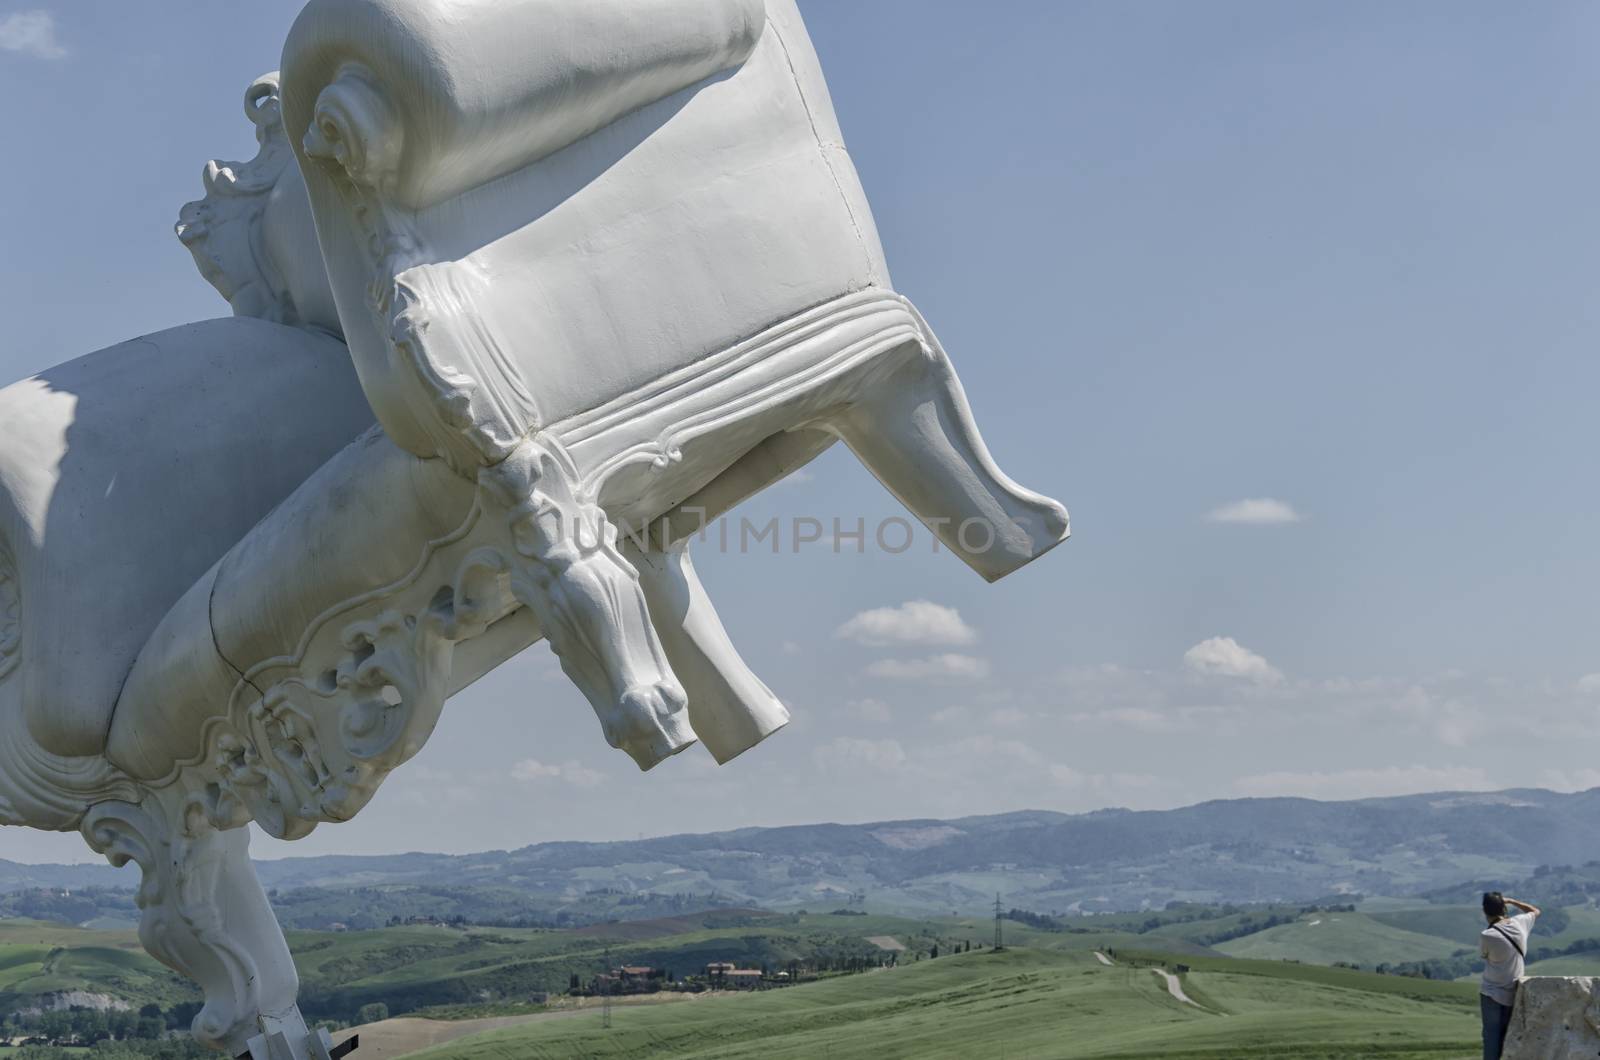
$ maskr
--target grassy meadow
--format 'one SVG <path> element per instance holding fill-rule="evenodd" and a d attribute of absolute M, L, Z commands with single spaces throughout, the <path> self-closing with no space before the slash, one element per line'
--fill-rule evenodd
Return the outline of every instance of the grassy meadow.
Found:
<path fill-rule="evenodd" d="M 381 1000 L 393 1014 L 434 1020 L 513 1015 L 526 1023 L 464 1037 L 413 1055 L 429 1059 L 833 1057 L 1246 1058 L 1453 1060 L 1475 1056 L 1476 1010 L 1472 979 L 1374 973 L 1373 968 L 1422 961 L 1461 961 L 1475 946 L 1481 921 L 1469 906 L 1378 900 L 1355 907 L 1174 908 L 1160 912 L 1004 923 L 1006 949 L 992 951 L 993 921 L 982 917 L 911 917 L 850 912 L 815 914 L 733 910 L 565 929 L 407 926 L 362 931 L 290 933 L 308 1016 L 347 1022 L 360 1006 Z M 74 989 L 167 1007 L 197 999 L 191 986 L 144 955 L 131 931 L 100 931 L 17 919 L 0 921 L 0 1015 L 42 996 Z M 770 968 L 886 957 L 880 941 L 899 946 L 897 966 L 759 992 L 660 996 L 673 1004 L 618 1004 L 606 1029 L 594 1001 L 535 1003 L 530 998 L 618 964 L 646 964 L 686 976 L 717 960 Z M 1533 974 L 1600 974 L 1600 951 L 1583 948 L 1600 934 L 1600 911 L 1584 905 L 1551 911 L 1533 942 L 1555 956 L 1531 965 Z M 1172 995 L 1158 969 L 1177 972 L 1188 1002 Z M 1102 964 L 1094 952 L 1113 954 L 1115 965 Z"/>
<path fill-rule="evenodd" d="M 609 1030 L 596 1012 L 490 1032 L 416 1054 L 417 1060 L 576 1060 L 580 1058 L 847 1058 L 947 1057 L 1128 1058 L 1182 1057 L 1191 1060 L 1292 1056 L 1305 1060 L 1383 1057 L 1398 1060 L 1453 1060 L 1472 1056 L 1476 1029 L 1475 990 L 1457 983 L 1431 983 L 1419 994 L 1395 978 L 1350 971 L 1334 977 L 1301 976 L 1296 966 L 1215 958 L 1181 977 L 1193 1005 L 1174 998 L 1152 968 L 1142 965 L 1103 966 L 1090 952 L 1020 948 L 969 953 L 747 996 L 711 996 L 687 1004 L 615 1009 Z"/>
<path fill-rule="evenodd" d="M 1481 921 L 1453 937 L 1418 932 L 1382 922 L 1359 912 L 1314 914 L 1302 917 L 1293 922 L 1215 945 L 1218 951 L 1231 956 L 1275 960 L 1295 960 L 1321 964 L 1350 963 L 1369 966 L 1447 957 L 1464 946 L 1474 946 Z"/>
<path fill-rule="evenodd" d="M 100 931 L 38 921 L 9 919 L 0 921 L 0 1014 L 27 1006 L 33 997 L 68 992 L 106 994 L 137 1006 L 152 1002 L 165 1006 L 199 998 L 196 989 L 145 953 L 132 930 Z"/>

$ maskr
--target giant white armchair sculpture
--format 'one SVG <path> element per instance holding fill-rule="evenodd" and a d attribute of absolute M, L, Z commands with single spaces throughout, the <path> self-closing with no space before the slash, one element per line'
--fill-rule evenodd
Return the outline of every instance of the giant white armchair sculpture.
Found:
<path fill-rule="evenodd" d="M 872 220 L 794 0 L 311 0 L 285 44 L 282 75 L 259 78 L 245 96 L 261 149 L 252 162 L 208 166 L 206 200 L 184 208 L 178 232 L 236 316 L 172 329 L 90 355 L 0 391 L 0 822 L 80 832 L 114 862 L 140 865 L 143 943 L 205 990 L 193 1033 L 213 1047 L 262 1059 L 326 1057 L 332 1042 L 300 1019 L 291 957 L 248 860 L 248 822 L 289 840 L 356 815 L 386 776 L 424 745 L 450 695 L 543 637 L 595 709 L 606 739 L 646 769 L 698 740 L 724 763 L 784 725 L 788 713 L 739 657 L 696 577 L 685 546 L 700 526 L 842 439 L 886 487 L 985 579 L 1004 577 L 1067 537 L 1066 510 L 1006 478 L 987 453 L 950 362 L 917 310 L 892 290 Z"/>

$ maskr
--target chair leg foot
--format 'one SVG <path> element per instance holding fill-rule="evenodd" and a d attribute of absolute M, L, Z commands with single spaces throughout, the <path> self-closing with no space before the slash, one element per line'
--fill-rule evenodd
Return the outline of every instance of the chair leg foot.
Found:
<path fill-rule="evenodd" d="M 784 706 L 743 660 L 730 638 L 695 571 L 686 546 L 644 552 L 630 542 L 625 551 L 631 564 L 638 570 L 650 611 L 673 669 L 686 689 L 690 721 L 696 734 L 720 764 L 729 761 L 787 724 L 790 716 Z"/>
<path fill-rule="evenodd" d="M 286 941 L 250 863 L 248 828 L 217 830 L 195 806 L 185 790 L 176 785 L 148 793 L 138 804 L 116 801 L 95 804 L 86 813 L 80 830 L 91 847 L 119 866 L 134 860 L 143 874 L 136 901 L 142 913 L 138 937 L 153 957 L 201 985 L 206 1001 L 190 1030 L 200 1043 L 237 1056 L 255 1037 L 287 1027 L 305 1029 L 296 1005 L 298 978 Z"/>
<path fill-rule="evenodd" d="M 916 356 L 874 383 L 858 400 L 823 424 L 841 437 L 873 475 L 957 555 L 989 581 L 999 580 L 1065 540 L 1069 532 L 1068 512 L 1060 503 L 1018 485 L 1000 470 L 983 441 L 954 368 L 930 331 Z"/>

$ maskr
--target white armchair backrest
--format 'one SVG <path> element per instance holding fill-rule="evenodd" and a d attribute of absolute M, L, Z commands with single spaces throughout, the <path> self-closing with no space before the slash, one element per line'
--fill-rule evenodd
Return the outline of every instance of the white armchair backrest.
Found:
<path fill-rule="evenodd" d="M 419 457 L 441 456 L 465 474 L 500 461 L 522 440 L 567 417 L 622 396 L 811 306 L 885 280 L 881 252 L 853 169 L 845 155 L 808 39 L 791 0 L 528 0 L 442 4 L 428 0 L 313 0 L 293 30 L 284 55 L 284 124 L 300 160 L 346 336 L 369 399 L 390 438 Z"/>

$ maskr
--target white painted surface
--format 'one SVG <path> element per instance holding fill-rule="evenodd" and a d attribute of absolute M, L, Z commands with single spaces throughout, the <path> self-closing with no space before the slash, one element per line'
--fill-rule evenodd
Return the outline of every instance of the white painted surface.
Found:
<path fill-rule="evenodd" d="M 986 449 L 950 360 L 916 308 L 892 290 L 868 205 L 844 146 L 816 57 L 792 0 L 533 0 L 465 5 L 444 0 L 311 0 L 286 44 L 282 78 L 258 78 L 245 97 L 260 149 L 252 161 L 208 166 L 205 199 L 183 208 L 179 235 L 238 316 L 147 336 L 0 392 L 0 819 L 81 832 L 115 863 L 138 862 L 150 893 L 141 936 L 160 960 L 201 983 L 207 1003 L 192 1027 L 201 1042 L 263 1060 L 309 1060 L 326 1050 L 298 1016 L 293 961 L 248 862 L 248 822 L 288 839 L 358 814 L 388 774 L 419 752 L 451 694 L 544 636 L 595 710 L 605 738 L 646 769 L 701 740 L 723 762 L 782 727 L 789 714 L 740 657 L 684 551 L 697 526 L 841 441 L 954 553 L 989 581 L 1015 571 L 1067 537 L 1066 509 L 1006 478 Z"/>

